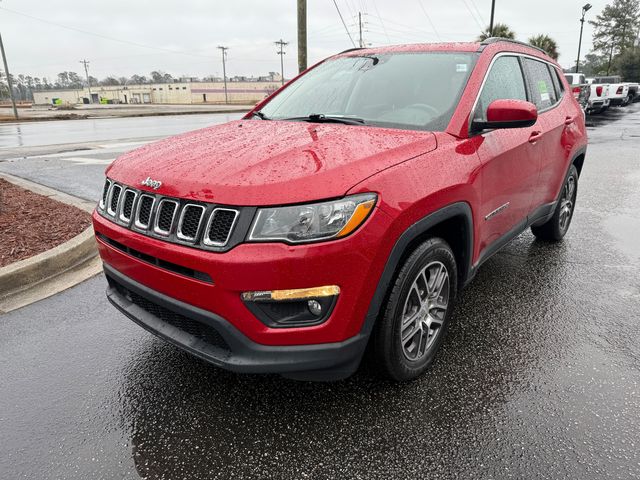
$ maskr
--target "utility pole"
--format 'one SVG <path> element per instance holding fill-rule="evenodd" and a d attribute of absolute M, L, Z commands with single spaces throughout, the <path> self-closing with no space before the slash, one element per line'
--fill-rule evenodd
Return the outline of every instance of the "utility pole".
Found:
<path fill-rule="evenodd" d="M 494 24 L 495 3 L 495 0 L 492 0 L 491 12 L 490 19 L 489 32 L 489 36 L 491 37 L 493 36 Z"/>
<path fill-rule="evenodd" d="M 16 105 L 11 76 L 9 70 L 3 43 L 1 35 L 0 36 L 0 51 L 2 56 L 4 67 L 5 74 L 7 77 L 7 83 L 8 87 L 14 115 L 15 119 L 18 120 L 18 113 Z"/>
<path fill-rule="evenodd" d="M 358 12 L 359 28 L 359 46 L 360 48 L 364 48 L 364 45 L 362 33 L 362 13 L 360 12 Z"/>
<path fill-rule="evenodd" d="M 579 42 L 578 50 L 578 54 L 576 64 L 575 73 L 579 73 L 579 68 L 581 49 L 581 45 L 583 33 L 583 29 L 585 20 L 585 16 L 588 10 L 592 8 L 592 4 L 586 3 L 582 8 L 582 15 L 580 20 L 581 24 Z"/>
<path fill-rule="evenodd" d="M 83 59 L 78 63 L 82 63 L 84 67 L 87 83 L 89 95 L 89 99 L 90 103 L 93 103 L 92 95 L 91 90 L 90 79 L 88 73 L 88 66 L 90 62 L 85 59 Z"/>
<path fill-rule="evenodd" d="M 225 104 L 228 104 L 228 92 L 227 87 L 226 66 L 226 57 L 227 53 L 226 53 L 229 48 L 225 46 L 218 46 L 217 48 L 221 50 L 222 54 L 223 76 L 224 84 Z"/>
<path fill-rule="evenodd" d="M 298 40 L 298 72 L 300 73 L 307 69 L 307 0 L 297 0 L 297 16 L 298 30 L 297 34 Z"/>
<path fill-rule="evenodd" d="M 284 85 L 284 74 L 283 59 L 283 55 L 287 52 L 284 52 L 284 47 L 288 45 L 290 43 L 286 42 L 284 42 L 281 38 L 280 40 L 275 42 L 276 46 L 280 47 L 279 48 L 279 51 L 275 52 L 280 55 L 281 63 L 281 84 Z"/>

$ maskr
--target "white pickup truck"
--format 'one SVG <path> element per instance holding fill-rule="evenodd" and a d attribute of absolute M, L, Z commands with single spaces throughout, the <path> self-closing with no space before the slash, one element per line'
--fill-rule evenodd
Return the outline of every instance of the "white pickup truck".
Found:
<path fill-rule="evenodd" d="M 608 109 L 611 103 L 609 96 L 610 86 L 607 84 L 597 83 L 596 84 L 592 78 L 587 78 L 586 81 L 590 89 L 586 111 L 587 114 L 598 113 L 596 114 L 602 113 Z"/>
<path fill-rule="evenodd" d="M 619 76 L 602 76 L 600 77 L 595 77 L 592 83 L 599 85 L 609 85 L 609 91 L 608 96 L 611 106 L 625 106 L 633 100 L 633 93 L 630 94 L 629 89 L 629 83 L 622 83 L 622 78 Z"/>
<path fill-rule="evenodd" d="M 588 102 L 590 95 L 590 85 L 587 83 L 585 75 L 580 73 L 564 73 L 565 77 L 571 88 L 574 97 L 582 107 L 586 111 L 589 107 Z"/>

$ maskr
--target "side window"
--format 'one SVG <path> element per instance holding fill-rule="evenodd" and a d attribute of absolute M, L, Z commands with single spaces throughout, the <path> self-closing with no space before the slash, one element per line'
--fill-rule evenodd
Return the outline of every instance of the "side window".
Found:
<path fill-rule="evenodd" d="M 557 103 L 557 96 L 551 75 L 548 67 L 546 63 L 528 58 L 524 58 L 525 69 L 527 73 L 527 78 L 532 98 L 531 100 L 536 106 L 539 111 L 549 108 Z"/>
<path fill-rule="evenodd" d="M 563 97 L 564 91 L 564 86 L 555 67 L 548 65 L 549 70 L 553 81 L 557 98 L 560 99 Z"/>
<path fill-rule="evenodd" d="M 521 67 L 518 58 L 514 56 L 501 56 L 493 64 L 485 82 L 476 107 L 474 119 L 480 121 L 486 121 L 486 114 L 487 108 L 494 100 L 503 99 L 508 99 L 527 100 L 527 96 Z"/>

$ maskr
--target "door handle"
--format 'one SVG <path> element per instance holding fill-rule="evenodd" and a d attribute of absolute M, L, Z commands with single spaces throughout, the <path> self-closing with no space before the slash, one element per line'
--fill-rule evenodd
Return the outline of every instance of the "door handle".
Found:
<path fill-rule="evenodd" d="M 535 131 L 531 133 L 531 134 L 528 141 L 531 143 L 536 143 L 536 141 L 540 139 L 542 135 L 542 132 L 540 131 Z"/>
<path fill-rule="evenodd" d="M 575 119 L 573 117 L 567 116 L 564 122 L 565 126 L 568 126 L 574 123 L 575 121 Z"/>

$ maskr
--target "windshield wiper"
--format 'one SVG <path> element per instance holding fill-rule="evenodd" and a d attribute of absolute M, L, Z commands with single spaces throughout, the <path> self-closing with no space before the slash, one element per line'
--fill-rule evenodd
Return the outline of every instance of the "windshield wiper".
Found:
<path fill-rule="evenodd" d="M 353 117 L 336 116 L 321 114 L 311 114 L 306 116 L 286 118 L 282 120 L 293 121 L 305 121 L 315 123 L 340 123 L 348 125 L 365 125 L 366 123 L 364 119 Z"/>
<path fill-rule="evenodd" d="M 270 120 L 270 118 L 260 111 L 256 111 L 251 114 L 261 119 L 262 120 Z"/>

